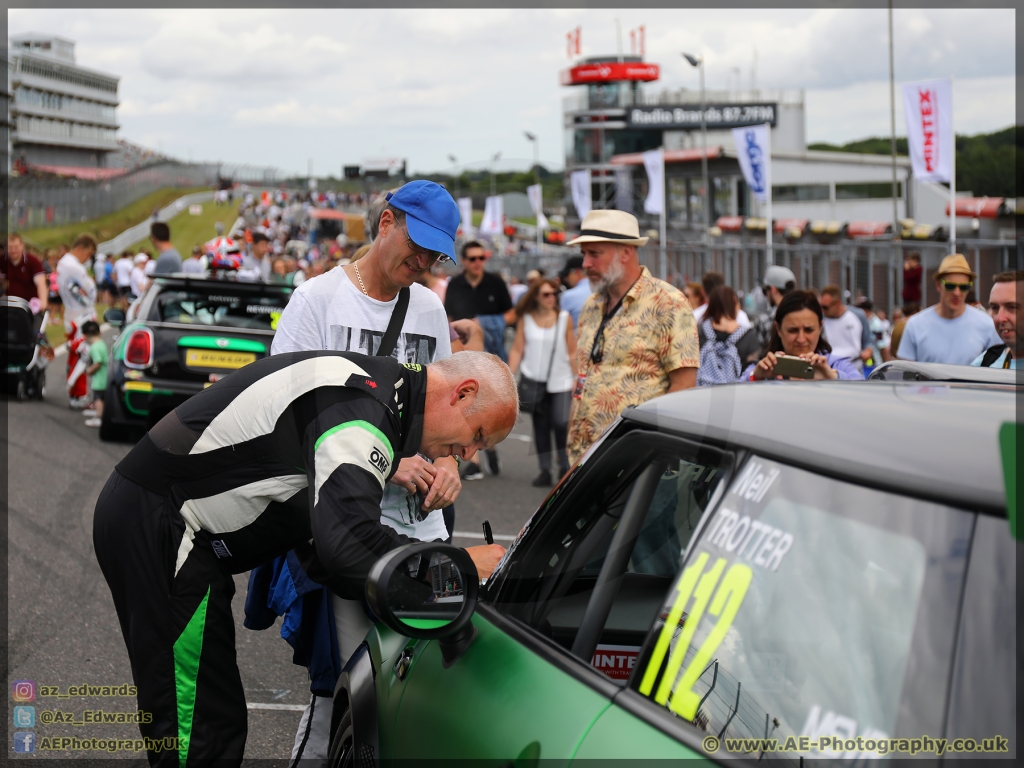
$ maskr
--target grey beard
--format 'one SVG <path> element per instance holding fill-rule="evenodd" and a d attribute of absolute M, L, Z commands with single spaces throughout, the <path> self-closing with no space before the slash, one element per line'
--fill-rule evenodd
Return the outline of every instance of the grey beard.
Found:
<path fill-rule="evenodd" d="M 606 273 L 596 281 L 587 278 L 593 291 L 607 297 L 610 289 L 620 281 L 624 274 L 624 267 L 621 262 L 616 260 L 611 263 Z"/>

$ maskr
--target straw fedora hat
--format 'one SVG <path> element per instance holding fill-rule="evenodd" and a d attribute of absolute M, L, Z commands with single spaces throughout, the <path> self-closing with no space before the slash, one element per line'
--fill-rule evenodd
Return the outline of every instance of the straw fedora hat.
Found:
<path fill-rule="evenodd" d="M 970 267 L 966 258 L 963 254 L 955 253 L 944 257 L 933 278 L 938 279 L 947 274 L 964 274 L 969 275 L 972 280 L 977 280 L 977 275 Z"/>
<path fill-rule="evenodd" d="M 610 210 L 594 210 L 588 213 L 581 224 L 580 235 L 566 244 L 569 245 L 599 242 L 608 242 L 623 245 L 644 246 L 648 241 L 648 237 L 640 237 L 638 220 L 631 214 L 622 211 Z"/>

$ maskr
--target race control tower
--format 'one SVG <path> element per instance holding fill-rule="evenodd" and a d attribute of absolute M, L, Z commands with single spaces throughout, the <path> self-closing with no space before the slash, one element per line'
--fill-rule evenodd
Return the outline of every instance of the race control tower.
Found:
<path fill-rule="evenodd" d="M 644 102 L 640 83 L 657 81 L 660 76 L 660 65 L 643 61 L 642 56 L 601 56 L 585 58 L 560 73 L 561 86 L 576 86 L 573 93 L 563 99 L 566 182 L 568 188 L 568 175 L 573 171 L 589 168 L 591 172 L 593 208 L 615 207 L 615 167 L 609 164 L 614 155 L 640 152 L 659 147 L 662 141 L 661 132 L 630 128 L 627 122 L 627 107 Z"/>

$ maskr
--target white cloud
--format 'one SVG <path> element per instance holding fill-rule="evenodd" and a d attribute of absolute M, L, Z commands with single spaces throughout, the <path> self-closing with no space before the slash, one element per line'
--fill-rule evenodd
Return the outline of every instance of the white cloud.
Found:
<path fill-rule="evenodd" d="M 616 18 L 621 23 L 623 48 L 629 53 L 629 29 L 646 26 L 647 59 L 663 65 L 659 88 L 697 88 L 697 73 L 679 57 L 682 50 L 705 54 L 709 89 L 749 84 L 756 54 L 756 81 L 760 88 L 807 88 L 807 139 L 839 142 L 889 131 L 887 13 L 882 9 L 668 10 L 622 9 L 400 9 L 94 10 L 10 9 L 9 32 L 48 31 L 75 39 L 79 64 L 121 75 L 121 135 L 180 155 L 236 162 L 273 164 L 290 171 L 304 170 L 311 155 L 319 169 L 333 169 L 388 152 L 408 158 L 414 170 L 444 169 L 452 153 L 463 163 L 482 162 L 496 153 L 528 163 L 533 149 L 522 133 L 526 129 L 540 136 L 541 161 L 558 168 L 564 162 L 561 99 L 571 91 L 558 86 L 558 71 L 570 65 L 565 55 L 565 32 L 581 25 L 584 56 L 616 52 Z M 992 131 L 1013 123 L 1015 50 L 1013 9 L 902 9 L 895 11 L 896 80 L 956 76 L 957 128 L 963 132 Z"/>
<path fill-rule="evenodd" d="M 890 108 L 889 85 L 888 80 L 858 83 L 845 88 L 807 90 L 805 97 L 808 143 L 822 141 L 837 144 L 870 136 L 888 136 L 890 132 Z M 992 131 L 1013 125 L 1015 120 L 1015 77 L 1003 77 L 954 79 L 954 109 L 955 131 L 959 134 L 972 134 Z M 905 135 L 905 123 L 900 84 L 896 83 L 895 122 L 897 135 Z"/>

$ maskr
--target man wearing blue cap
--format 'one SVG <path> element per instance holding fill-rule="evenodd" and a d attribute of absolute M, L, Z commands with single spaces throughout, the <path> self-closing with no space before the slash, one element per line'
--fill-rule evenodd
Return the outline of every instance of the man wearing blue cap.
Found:
<path fill-rule="evenodd" d="M 378 233 L 365 256 L 356 263 L 339 267 L 307 281 L 295 291 L 279 321 L 271 354 L 315 350 L 351 351 L 369 355 L 390 354 L 403 363 L 425 365 L 451 356 L 451 339 L 446 312 L 437 294 L 415 281 L 440 260 L 456 260 L 454 242 L 461 214 L 450 194 L 436 183 L 417 179 L 388 194 L 384 208 L 378 208 Z M 456 459 L 443 457 L 432 462 L 420 456 L 403 459 L 385 489 L 381 505 L 381 522 L 415 540 L 447 540 L 454 529 L 454 502 L 462 488 Z M 326 757 L 332 699 L 313 696 L 299 726 L 292 757 L 307 760 Z M 342 665 L 362 641 L 370 625 L 360 602 L 334 596 L 332 601 Z M 380 348 L 394 319 L 400 329 L 391 351 Z M 408 294 L 405 316 L 401 320 L 403 288 Z"/>

